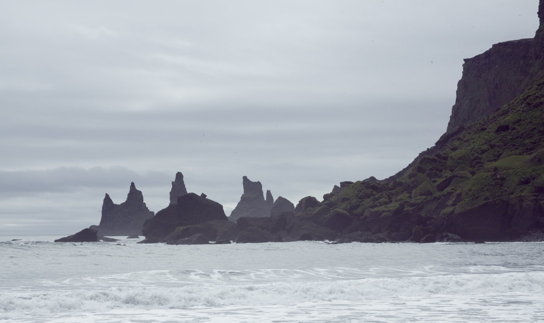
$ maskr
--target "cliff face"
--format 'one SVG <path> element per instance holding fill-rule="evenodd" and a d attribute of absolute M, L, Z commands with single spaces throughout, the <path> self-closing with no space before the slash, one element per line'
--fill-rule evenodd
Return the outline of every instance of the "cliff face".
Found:
<path fill-rule="evenodd" d="M 544 235 L 544 23 L 544 0 L 540 0 L 539 10 L 540 26 L 535 38 L 496 44 L 492 49 L 465 62 L 463 77 L 459 83 L 457 98 L 446 134 L 433 147 L 422 153 L 406 168 L 391 178 L 380 180 L 373 178 L 342 186 L 325 195 L 323 201 L 295 211 L 297 215 L 335 228 L 337 234 L 347 240 L 374 241 L 408 241 L 427 242 L 439 240 L 515 240 Z"/>
<path fill-rule="evenodd" d="M 126 201 L 118 205 L 113 202 L 108 194 L 105 195 L 102 208 L 102 215 L 99 226 L 97 227 L 99 235 L 141 235 L 144 222 L 153 217 L 154 213 L 148 209 L 144 201 L 142 192 L 136 188 L 134 183 L 131 183 L 128 195 Z"/>
<path fill-rule="evenodd" d="M 496 44 L 489 50 L 482 54 L 470 59 L 466 59 L 463 68 L 463 75 L 458 85 L 456 102 L 452 109 L 452 114 L 448 126 L 448 133 L 459 127 L 466 126 L 492 114 L 505 104 L 511 101 L 520 94 L 541 75 L 544 68 L 544 49 L 543 4 L 540 0 L 539 16 L 541 25 L 534 39 L 527 39 L 507 42 Z"/>

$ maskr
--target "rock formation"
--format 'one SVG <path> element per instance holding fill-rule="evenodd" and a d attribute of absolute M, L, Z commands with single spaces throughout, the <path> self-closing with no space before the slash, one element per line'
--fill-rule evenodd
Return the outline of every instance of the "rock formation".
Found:
<path fill-rule="evenodd" d="M 169 206 L 159 212 L 152 218 L 145 222 L 143 229 L 143 233 L 145 236 L 145 242 L 154 242 L 169 241 L 168 235 L 172 234 L 177 229 L 183 227 L 211 221 L 220 221 L 227 222 L 227 218 L 224 212 L 222 205 L 206 198 L 193 193 L 188 193 L 178 198 L 177 203 Z"/>
<path fill-rule="evenodd" d="M 99 235 L 141 235 L 142 231 L 143 223 L 147 220 L 153 217 L 153 213 L 147 207 L 144 201 L 142 192 L 137 189 L 134 183 L 131 183 L 128 195 L 126 201 L 118 205 L 114 203 L 108 194 L 105 195 L 102 208 L 102 215 L 99 226 L 97 227 Z"/>
<path fill-rule="evenodd" d="M 271 207 L 272 207 L 274 203 L 274 199 L 272 194 L 270 190 L 267 190 L 266 194 L 266 198 L 265 200 L 267 204 Z"/>
<path fill-rule="evenodd" d="M 184 195 L 188 193 L 187 192 L 184 181 L 182 172 L 177 172 L 176 175 L 175 179 L 172 183 L 172 187 L 170 193 L 170 205 L 176 204 L 179 197 Z"/>
<path fill-rule="evenodd" d="M 285 213 L 293 213 L 295 209 L 294 205 L 288 200 L 280 196 L 281 197 L 278 197 L 276 201 L 275 201 L 271 210 L 271 215 L 272 217 L 281 215 Z"/>
<path fill-rule="evenodd" d="M 235 221 L 242 217 L 269 217 L 271 209 L 273 205 L 273 199 L 272 195 L 268 190 L 266 201 L 263 196 L 263 190 L 261 182 L 254 182 L 250 180 L 245 176 L 243 178 L 243 194 L 240 201 L 232 212 L 229 219 Z"/>
<path fill-rule="evenodd" d="M 544 68 L 544 40 L 543 5 L 541 0 L 539 13 L 540 21 L 540 27 L 535 38 L 505 42 L 493 45 L 491 49 L 482 54 L 465 60 L 462 79 L 458 82 L 457 97 L 448 126 L 448 132 L 452 132 L 457 128 L 474 123 L 490 115 L 519 95 L 541 75 Z"/>
<path fill-rule="evenodd" d="M 55 242 L 97 242 L 98 240 L 98 235 L 96 230 L 90 228 L 86 228 L 75 234 L 55 240 Z"/>
<path fill-rule="evenodd" d="M 372 178 L 354 183 L 344 182 L 320 202 L 311 198 L 304 198 L 297 206 L 295 214 L 334 231 L 340 241 L 411 241 L 422 242 L 445 241 L 519 240 L 529 236 L 541 236 L 544 231 L 544 114 L 544 83 L 542 1 L 539 14 L 541 25 L 535 38 L 498 44 L 485 53 L 465 62 L 463 78 L 459 83 L 458 95 L 446 134 L 439 139 L 435 146 L 420 154 L 412 163 L 399 173 L 382 181 Z"/>

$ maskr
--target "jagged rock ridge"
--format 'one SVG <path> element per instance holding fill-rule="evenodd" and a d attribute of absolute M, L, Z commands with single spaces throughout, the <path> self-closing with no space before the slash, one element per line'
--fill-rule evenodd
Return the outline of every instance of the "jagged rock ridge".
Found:
<path fill-rule="evenodd" d="M 141 235 L 142 231 L 143 223 L 147 220 L 153 217 L 154 213 L 149 210 L 145 204 L 142 192 L 136 188 L 135 184 L 132 181 L 126 201 L 120 204 L 115 204 L 112 200 L 108 193 L 106 194 L 103 201 L 102 214 L 100 224 L 96 227 L 99 235 Z"/>

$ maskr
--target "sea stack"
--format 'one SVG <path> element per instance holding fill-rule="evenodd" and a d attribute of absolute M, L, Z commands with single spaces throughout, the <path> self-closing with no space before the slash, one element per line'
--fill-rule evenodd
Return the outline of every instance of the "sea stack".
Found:
<path fill-rule="evenodd" d="M 115 204 L 109 195 L 110 194 L 106 194 L 103 201 L 101 222 L 97 228 L 99 236 L 110 235 L 141 235 L 142 231 L 143 223 L 147 220 L 153 217 L 154 213 L 149 210 L 145 204 L 142 192 L 136 188 L 135 184 L 132 181 L 126 201 L 120 204 Z"/>
<path fill-rule="evenodd" d="M 182 173 L 177 171 L 175 179 L 172 183 L 172 187 L 170 193 L 170 205 L 178 204 L 177 203 L 178 198 L 188 193 L 184 182 L 184 178 Z"/>
<path fill-rule="evenodd" d="M 234 221 L 242 217 L 269 217 L 271 209 L 273 205 L 273 199 L 272 194 L 269 190 L 267 193 L 267 199 L 264 198 L 262 184 L 258 181 L 254 182 L 248 179 L 245 175 L 243 178 L 243 194 L 239 202 L 231 214 L 229 220 Z"/>

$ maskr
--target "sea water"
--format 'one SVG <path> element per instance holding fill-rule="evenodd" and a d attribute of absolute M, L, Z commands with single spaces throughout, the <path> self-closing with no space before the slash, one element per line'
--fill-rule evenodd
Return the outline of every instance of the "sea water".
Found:
<path fill-rule="evenodd" d="M 544 321 L 544 243 L 428 244 L 332 244 L 312 242 L 212 245 L 194 245 L 136 244 L 137 240 L 122 239 L 118 242 L 80 243 L 51 243 L 52 237 L 34 237 L 16 241 L 3 237 L 0 243 L 0 322 L 301 322 L 464 322 L 468 321 L 527 322 Z"/>

